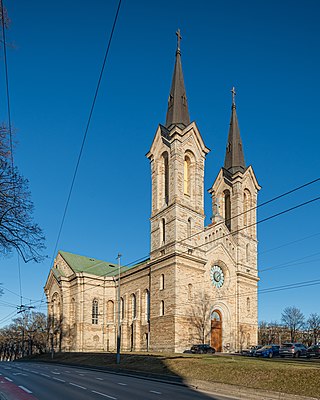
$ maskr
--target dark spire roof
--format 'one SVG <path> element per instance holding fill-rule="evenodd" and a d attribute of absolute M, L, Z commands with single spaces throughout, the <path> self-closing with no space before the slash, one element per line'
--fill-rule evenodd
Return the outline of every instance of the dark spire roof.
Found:
<path fill-rule="evenodd" d="M 224 167 L 228 171 L 233 174 L 237 172 L 244 172 L 246 168 L 242 144 L 236 111 L 235 96 L 235 88 L 231 89 L 232 95 L 232 108 L 228 140 L 226 151 Z"/>
<path fill-rule="evenodd" d="M 186 93 L 184 83 L 181 60 L 180 42 L 181 38 L 179 28 L 176 33 L 178 38 L 177 43 L 176 57 L 174 70 L 171 88 L 169 97 L 168 102 L 168 106 L 166 118 L 166 128 L 172 125 L 176 125 L 184 127 L 190 123 Z"/>

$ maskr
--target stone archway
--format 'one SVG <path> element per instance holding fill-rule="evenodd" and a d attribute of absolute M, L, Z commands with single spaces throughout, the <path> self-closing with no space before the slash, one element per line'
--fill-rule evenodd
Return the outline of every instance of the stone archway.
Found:
<path fill-rule="evenodd" d="M 222 350 L 222 317 L 221 312 L 217 310 L 213 310 L 211 314 L 211 347 L 213 347 L 217 352 L 221 352 Z"/>

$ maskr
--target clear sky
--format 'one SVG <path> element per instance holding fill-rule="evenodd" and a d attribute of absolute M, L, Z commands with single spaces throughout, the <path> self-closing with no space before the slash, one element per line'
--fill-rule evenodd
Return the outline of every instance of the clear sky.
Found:
<path fill-rule="evenodd" d="M 183 69 L 191 119 L 196 121 L 206 144 L 211 150 L 206 161 L 205 188 L 210 188 L 223 163 L 230 116 L 232 85 L 237 89 L 237 109 L 246 162 L 252 165 L 262 188 L 259 195 L 260 203 L 319 177 L 320 133 L 319 129 L 320 69 L 320 2 L 316 0 L 253 0 L 207 1 L 163 0 L 159 1 L 123 0 L 108 59 L 58 249 L 113 262 L 120 251 L 123 255 L 121 263 L 126 264 L 149 254 L 150 166 L 146 157 L 158 124 L 164 122 L 173 69 L 176 43 L 175 31 L 180 27 L 183 38 L 181 44 Z M 117 5 L 117 0 L 66 1 L 6 0 L 5 4 L 12 22 L 6 38 L 14 45 L 8 51 L 12 120 L 18 143 L 14 155 L 21 173 L 29 179 L 35 210 L 35 218 L 46 234 L 47 260 L 41 264 L 21 263 L 22 291 L 25 304 L 42 298 L 43 288 L 49 271 L 62 216 Z M 320 280 L 320 218 L 318 201 L 258 225 L 260 282 L 259 290 L 307 281 Z M 282 309 L 295 304 L 307 316 L 313 312 L 319 312 L 319 285 L 259 294 L 259 320 L 280 320 Z M 319 196 L 320 182 L 258 209 L 259 220 Z M 0 280 L 4 288 L 19 294 L 18 266 L 17 255 L 0 259 Z M 18 296 L 6 290 L 0 300 L 0 326 L 7 324 L 20 301 Z M 1 53 L 0 98 L 0 121 L 6 121 L 3 58 Z M 210 197 L 208 193 L 204 199 L 208 224 L 210 216 Z"/>

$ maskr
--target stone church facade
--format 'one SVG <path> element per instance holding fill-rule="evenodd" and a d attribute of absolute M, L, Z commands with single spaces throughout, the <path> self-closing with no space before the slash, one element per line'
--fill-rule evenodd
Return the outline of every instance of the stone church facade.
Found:
<path fill-rule="evenodd" d="M 150 258 L 130 268 L 121 267 L 120 273 L 117 265 L 65 252 L 59 251 L 45 286 L 51 330 L 52 345 L 59 351 L 115 351 L 119 328 L 122 351 L 168 351 L 181 352 L 196 343 L 208 343 L 218 351 L 238 351 L 242 348 L 257 343 L 257 288 L 258 284 L 256 214 L 257 195 L 260 188 L 251 166 L 247 167 L 245 163 L 236 110 L 234 89 L 232 95 L 231 117 L 224 164 L 209 191 L 212 199 L 212 215 L 210 224 L 205 227 L 204 202 L 204 163 L 209 150 L 205 145 L 196 123 L 190 120 L 181 62 L 180 39 L 178 34 L 178 45 L 165 125 L 159 125 L 147 156 L 151 165 L 152 194 Z"/>

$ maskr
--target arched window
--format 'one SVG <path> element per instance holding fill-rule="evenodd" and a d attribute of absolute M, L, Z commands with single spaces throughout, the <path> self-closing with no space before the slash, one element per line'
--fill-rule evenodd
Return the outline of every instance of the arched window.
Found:
<path fill-rule="evenodd" d="M 188 284 L 188 300 L 191 301 L 192 299 L 192 284 Z"/>
<path fill-rule="evenodd" d="M 190 186 L 191 174 L 190 167 L 191 163 L 190 158 L 186 155 L 184 159 L 184 194 L 190 195 L 191 185 Z"/>
<path fill-rule="evenodd" d="M 191 237 L 192 231 L 192 218 L 190 217 L 188 218 L 187 229 L 187 238 Z"/>
<path fill-rule="evenodd" d="M 120 320 L 123 320 L 125 316 L 124 301 L 123 297 L 121 297 L 120 300 Z"/>
<path fill-rule="evenodd" d="M 165 283 L 164 278 L 164 274 L 161 274 L 160 279 L 160 290 L 163 290 L 164 288 Z"/>
<path fill-rule="evenodd" d="M 164 314 L 164 301 L 161 301 L 160 304 L 160 316 L 163 316 Z"/>
<path fill-rule="evenodd" d="M 164 152 L 162 156 L 163 162 L 163 187 L 164 199 L 164 203 L 167 205 L 169 202 L 169 166 L 168 153 L 166 152 Z"/>
<path fill-rule="evenodd" d="M 98 324 L 98 300 L 96 299 L 95 298 L 92 302 L 92 324 Z"/>
<path fill-rule="evenodd" d="M 75 305 L 75 298 L 73 298 L 71 299 L 70 312 L 70 323 L 73 324 L 75 323 L 75 314 L 76 310 Z"/>
<path fill-rule="evenodd" d="M 225 219 L 225 223 L 230 232 L 231 230 L 231 203 L 230 192 L 229 190 L 225 190 L 224 192 L 225 208 L 225 214 L 224 212 Z"/>
<path fill-rule="evenodd" d="M 213 311 L 211 315 L 211 320 L 218 321 L 222 320 L 221 319 L 221 316 L 220 315 L 217 311 Z"/>
<path fill-rule="evenodd" d="M 165 220 L 163 217 L 160 222 L 160 235 L 161 239 L 160 240 L 160 244 L 161 246 L 165 244 L 166 238 L 166 229 Z"/>
<path fill-rule="evenodd" d="M 251 298 L 247 297 L 247 311 L 250 312 L 250 299 Z"/>
<path fill-rule="evenodd" d="M 131 303 L 132 315 L 132 319 L 136 319 L 137 315 L 136 302 L 136 298 L 135 294 L 132 294 L 132 299 L 131 297 L 132 305 Z"/>
<path fill-rule="evenodd" d="M 109 300 L 107 304 L 107 321 L 109 322 L 113 322 L 114 320 L 114 302 L 111 300 Z"/>
<path fill-rule="evenodd" d="M 247 189 L 244 190 L 243 203 L 243 216 L 244 226 L 247 226 L 251 224 L 250 215 L 250 209 L 252 208 L 251 203 L 251 194 L 249 190 Z"/>
<path fill-rule="evenodd" d="M 149 321 L 150 319 L 150 293 L 148 289 L 146 289 L 145 294 L 145 317 L 146 321 Z"/>

